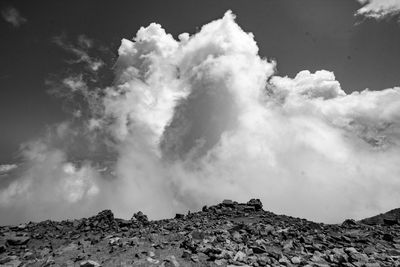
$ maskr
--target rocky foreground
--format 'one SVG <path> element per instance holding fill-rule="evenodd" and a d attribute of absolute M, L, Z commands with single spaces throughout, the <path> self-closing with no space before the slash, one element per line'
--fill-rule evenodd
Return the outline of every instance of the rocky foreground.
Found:
<path fill-rule="evenodd" d="M 111 210 L 106 210 L 93 217 L 76 220 L 57 221 L 47 221 L 0 228 L 0 266 L 224 266 L 364 266 L 368 267 L 383 266 L 400 266 L 400 229 L 399 220 L 392 214 L 388 216 L 381 215 L 360 221 L 347 220 L 340 225 L 328 225 L 282 215 L 277 215 L 262 209 L 262 204 L 259 200 L 253 199 L 244 205 L 228 200 L 215 206 L 205 207 L 201 211 L 184 215 L 178 213 L 174 219 L 148 221 L 147 216 L 140 212 L 136 213 L 131 220 L 115 219 Z"/>

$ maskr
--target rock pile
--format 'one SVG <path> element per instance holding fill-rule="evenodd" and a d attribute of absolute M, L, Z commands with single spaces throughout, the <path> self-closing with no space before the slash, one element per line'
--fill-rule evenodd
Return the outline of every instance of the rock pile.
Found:
<path fill-rule="evenodd" d="M 381 214 L 368 218 L 361 220 L 362 223 L 370 225 L 378 225 L 376 224 L 385 225 L 389 225 L 389 226 L 398 224 L 399 226 L 400 222 L 400 208 L 396 209 L 394 209 L 387 212 L 383 214 Z"/>
<path fill-rule="evenodd" d="M 397 219 L 389 221 L 382 219 L 368 219 L 357 222 L 349 219 L 338 225 L 328 225 L 282 215 L 278 215 L 263 210 L 261 200 L 253 199 L 246 203 L 238 203 L 227 199 L 215 206 L 205 207 L 199 212 L 185 214 L 177 214 L 174 219 L 151 221 L 141 212 L 135 213 L 131 220 L 116 219 L 110 210 L 103 211 L 93 217 L 59 222 L 49 221 L 0 227 L 0 266 L 180 266 L 346 266 L 351 267 L 400 266 L 400 226 Z"/>

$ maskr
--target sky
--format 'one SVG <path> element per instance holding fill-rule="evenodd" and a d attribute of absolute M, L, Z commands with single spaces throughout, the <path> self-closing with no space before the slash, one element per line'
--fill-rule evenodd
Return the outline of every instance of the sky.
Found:
<path fill-rule="evenodd" d="M 311 210 L 295 213 L 298 207 L 285 202 L 282 206 L 273 204 L 270 209 L 324 221 L 336 221 L 347 216 L 362 216 L 396 206 L 396 194 L 364 204 L 372 195 L 384 195 L 388 187 L 397 188 L 399 171 L 394 162 L 398 147 L 397 89 L 390 89 L 400 86 L 400 45 L 399 2 L 395 0 L 340 0 L 186 1 L 95 1 L 78 2 L 64 1 L 1 1 L 0 41 L 0 161 L 2 213 L 10 214 L 10 219 L 0 223 L 16 222 L 27 219 L 60 218 L 57 204 L 49 204 L 50 200 L 39 197 L 44 192 L 37 185 L 47 183 L 50 190 L 59 186 L 73 205 L 85 200 L 85 207 L 69 214 L 82 217 L 96 209 L 116 205 L 96 197 L 99 191 L 109 198 L 126 182 L 134 193 L 142 187 L 146 193 L 162 195 L 157 202 L 171 202 L 165 209 L 173 211 L 196 207 L 202 202 L 237 195 L 240 178 L 230 178 L 224 171 L 232 161 L 239 160 L 248 171 L 251 183 L 275 189 L 283 195 L 293 193 L 305 206 L 311 200 L 304 200 L 307 190 L 295 195 L 292 188 L 299 185 L 299 178 L 294 182 L 289 178 L 308 171 L 310 179 L 300 185 L 318 188 L 319 182 L 327 187 L 315 196 L 327 205 L 316 208 L 321 210 L 332 204 L 332 198 L 342 190 L 347 190 L 345 200 L 353 202 L 358 210 L 336 211 L 332 216 Z M 209 78 L 195 78 L 183 71 L 207 54 L 232 57 L 226 66 L 222 59 L 215 68 L 205 67 L 198 72 Z M 282 105 L 279 111 L 266 104 L 262 107 L 253 96 L 241 93 L 247 88 L 268 88 L 269 96 Z M 281 132 L 290 139 L 291 133 L 296 137 L 291 146 L 283 147 L 266 143 L 269 152 L 251 152 L 253 145 L 267 140 L 281 142 L 274 135 Z M 217 175 L 224 178 L 213 183 L 223 186 L 230 183 L 225 193 L 215 192 L 209 194 L 203 191 Z M 104 178 L 97 167 L 105 158 L 111 158 L 113 178 Z M 256 159 L 269 159 L 270 169 L 238 157 L 247 153 L 256 153 Z M 348 181 L 317 181 L 316 176 L 329 176 L 328 171 L 355 183 L 347 189 Z M 277 182 L 260 180 L 262 172 L 274 177 L 282 177 L 289 191 L 277 186 Z M 123 192 L 121 201 L 135 201 L 146 207 L 153 217 L 160 210 L 145 206 L 143 198 L 131 199 Z M 27 201 L 22 194 L 28 194 L 41 209 L 29 214 Z M 277 127 L 275 131 L 255 132 L 253 126 Z M 239 139 L 246 143 L 247 151 L 234 150 Z M 262 193 L 252 187 L 238 198 Z M 147 182 L 126 178 L 136 174 L 148 177 Z M 155 50 L 150 62 L 137 56 Z M 338 161 L 356 168 L 341 172 Z M 370 162 L 382 163 L 386 168 L 369 169 Z M 216 26 L 208 32 L 201 27 L 213 21 Z M 148 97 L 156 97 L 154 109 L 149 108 Z M 221 72 L 234 76 L 233 81 L 218 76 Z M 310 102 L 297 99 L 302 93 L 311 98 Z M 377 177 L 386 173 L 389 181 L 381 182 Z M 183 82 L 170 77 L 175 70 Z M 216 156 L 218 164 L 204 163 Z M 368 143 L 370 147 L 364 147 L 355 137 Z M 276 201 L 277 194 L 262 199 Z M 295 162 L 300 154 L 308 161 Z M 370 190 L 382 184 L 379 193 Z M 125 181 L 111 186 L 113 179 Z M 120 208 L 119 213 L 125 215 L 128 209 Z M 241 81 L 244 72 L 250 81 Z M 207 92 L 215 87 L 221 88 L 214 93 Z M 342 202 L 337 210 L 346 206 L 349 202 Z M 236 63 L 244 69 L 239 70 L 232 67 Z M 153 88 L 164 88 L 155 95 Z M 48 164 L 60 169 L 48 170 Z M 303 114 L 302 120 L 293 114 Z M 128 41 L 134 39 L 138 47 Z M 137 73 L 130 73 L 133 65 Z M 228 33 L 220 32 L 225 26 Z M 323 193 L 331 196 L 324 200 Z"/>
<path fill-rule="evenodd" d="M 399 85 L 400 55 L 400 40 L 399 29 L 396 19 L 379 21 L 353 16 L 362 5 L 354 1 L 345 0 L 267 1 L 254 1 L 250 4 L 243 1 L 230 1 L 207 2 L 194 1 L 120 1 L 116 4 L 108 1 L 86 1 L 82 3 L 68 3 L 64 1 L 41 1 L 37 3 L 22 1 L 2 1 L 2 10 L 12 7 L 19 11 L 21 22 L 8 24 L 4 18 L 0 23 L 1 44 L 0 57 L 3 63 L 0 67 L 0 109 L 2 128 L 0 142 L 1 149 L 0 160 L 4 162 L 12 161 L 20 143 L 41 134 L 45 126 L 66 118 L 61 103 L 48 94 L 45 82 L 49 77 L 77 67 L 65 63 L 73 56 L 51 40 L 58 36 L 65 35 L 68 41 L 73 42 L 82 34 L 108 49 L 107 59 L 111 67 L 121 38 L 131 38 L 139 28 L 152 22 L 161 23 L 174 37 L 183 32 L 193 33 L 205 23 L 221 16 L 226 10 L 230 9 L 237 14 L 237 20 L 243 29 L 254 33 L 262 57 L 274 58 L 279 61 L 278 71 L 282 75 L 292 76 L 302 69 L 316 70 L 325 69 L 334 71 L 345 92 L 359 91 L 367 88 L 378 90 Z"/>

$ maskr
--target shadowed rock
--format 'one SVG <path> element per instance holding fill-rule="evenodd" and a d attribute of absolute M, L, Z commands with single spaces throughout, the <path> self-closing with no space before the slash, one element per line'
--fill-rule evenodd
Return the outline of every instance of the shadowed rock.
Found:
<path fill-rule="evenodd" d="M 210 207 L 203 207 L 202 211 L 190 212 L 186 215 L 177 214 L 174 219 L 151 221 L 140 211 L 134 214 L 131 220 L 117 219 L 110 210 L 105 210 L 92 217 L 58 222 L 47 221 L 0 228 L 0 266 L 164 266 L 269 266 L 273 267 L 284 266 L 344 266 L 353 267 L 400 266 L 400 226 L 391 212 L 389 217 L 380 215 L 373 217 L 373 221 L 382 223 L 368 225 L 349 219 L 340 224 L 323 224 L 283 215 L 279 215 L 263 210 L 263 205 L 259 199 L 252 199 L 246 203 L 240 203 L 230 200 L 225 200 L 221 203 Z"/>

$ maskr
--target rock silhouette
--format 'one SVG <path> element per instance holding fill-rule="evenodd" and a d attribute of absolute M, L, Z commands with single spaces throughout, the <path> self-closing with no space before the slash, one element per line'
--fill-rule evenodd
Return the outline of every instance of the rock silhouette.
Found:
<path fill-rule="evenodd" d="M 110 210 L 103 211 L 93 217 L 76 220 L 54 221 L 47 221 L 0 227 L 0 266 L 180 266 L 346 266 L 351 267 L 400 266 L 400 227 L 398 217 L 394 216 L 395 212 L 358 221 L 349 219 L 340 224 L 323 224 L 283 215 L 279 215 L 263 210 L 261 200 L 253 199 L 246 203 L 225 200 L 220 204 L 209 207 L 203 207 L 202 211 L 176 215 L 174 219 L 151 221 L 141 212 L 135 213 L 131 220 L 116 219 Z"/>

